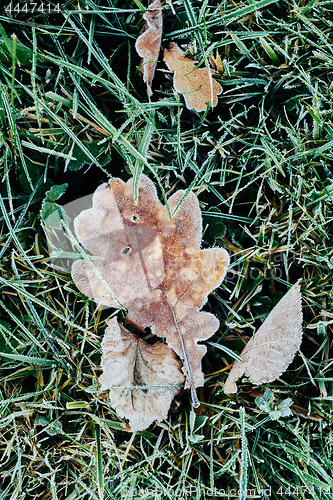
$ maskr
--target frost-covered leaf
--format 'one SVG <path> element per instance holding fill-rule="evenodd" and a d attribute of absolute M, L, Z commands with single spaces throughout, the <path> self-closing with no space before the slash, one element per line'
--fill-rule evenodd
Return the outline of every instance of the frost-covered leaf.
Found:
<path fill-rule="evenodd" d="M 255 402 L 259 409 L 264 412 L 268 413 L 272 420 L 279 420 L 279 418 L 288 416 L 292 415 L 291 406 L 293 403 L 291 398 L 287 398 L 283 400 L 278 403 L 275 402 L 275 397 L 273 393 L 268 388 L 262 396 L 256 398 Z"/>
<path fill-rule="evenodd" d="M 79 170 L 84 167 L 85 164 L 91 165 L 92 161 L 82 150 L 77 143 L 73 144 L 70 144 L 66 150 L 67 153 L 71 155 L 72 159 L 67 162 L 66 166 L 68 170 L 75 171 Z M 84 139 L 83 143 L 87 150 L 93 155 L 97 162 L 101 165 L 105 165 L 111 160 L 111 156 L 105 150 L 105 144 L 100 145 L 97 140 L 90 142 Z"/>
<path fill-rule="evenodd" d="M 194 445 L 205 439 L 204 435 L 199 433 L 199 430 L 205 425 L 208 418 L 207 416 L 202 415 L 198 417 L 196 417 L 195 411 L 191 411 L 190 414 L 189 422 L 190 426 L 190 433 L 188 437 L 190 444 Z"/>
<path fill-rule="evenodd" d="M 61 206 L 56 203 L 56 202 L 65 192 L 69 184 L 62 184 L 53 186 L 46 194 L 42 204 L 41 215 L 43 221 L 47 223 L 48 227 L 57 229 L 61 228 L 61 220 L 68 220 L 65 213 Z"/>
<path fill-rule="evenodd" d="M 165 49 L 164 54 L 164 61 L 170 70 L 174 72 L 173 83 L 175 90 L 184 96 L 186 105 L 188 109 L 194 109 L 199 112 L 207 110 L 207 101 L 212 108 L 216 106 L 218 101 L 217 95 L 222 93 L 222 86 L 212 78 L 213 69 L 209 74 L 206 68 L 195 68 L 195 62 L 185 56 L 183 51 L 174 43 L 170 43 L 169 49 Z"/>
<path fill-rule="evenodd" d="M 197 343 L 209 338 L 218 328 L 220 322 L 213 314 L 199 311 L 206 301 L 209 293 L 221 284 L 229 262 L 228 252 L 220 248 L 200 250 L 202 231 L 202 220 L 198 200 L 191 191 L 185 198 L 185 191 L 178 191 L 169 199 L 168 204 L 172 213 L 182 199 L 181 205 L 171 220 L 167 209 L 158 199 L 155 185 L 143 174 L 140 180 L 138 203 L 133 200 L 133 178 L 126 183 L 119 178 L 99 187 L 93 197 L 93 208 L 82 212 L 74 221 L 75 232 L 81 244 L 99 259 L 94 261 L 94 268 L 84 260 L 75 261 L 72 267 L 72 277 L 79 290 L 100 304 L 113 307 L 119 307 L 109 289 L 128 311 L 128 319 L 142 328 L 150 327 L 153 333 L 166 339 L 168 344 L 183 361 L 187 384 L 190 388 L 194 405 L 199 406 L 194 388 L 204 384 L 200 361 L 206 352 L 206 347 Z"/>
<path fill-rule="evenodd" d="M 101 364 L 103 372 L 99 380 L 102 385 L 102 390 L 109 390 L 110 402 L 116 410 L 119 417 L 129 419 L 132 431 L 147 429 L 152 422 L 166 419 L 173 398 L 179 391 L 179 386 L 184 383 L 184 376 L 181 371 L 181 364 L 172 350 L 162 342 L 151 346 L 131 333 L 114 319 L 106 321 L 108 325 L 102 343 L 103 354 Z"/>
<path fill-rule="evenodd" d="M 146 22 L 141 34 L 137 40 L 135 45 L 137 52 L 142 59 L 142 63 L 141 67 L 143 74 L 143 79 L 147 86 L 147 94 L 149 98 L 152 94 L 152 83 L 154 76 L 156 67 L 161 45 L 162 29 L 162 13 L 160 0 L 149 0 L 149 6 L 143 17 Z"/>
<path fill-rule="evenodd" d="M 258 385 L 264 383 L 270 382 L 281 376 L 291 362 L 300 346 L 302 337 L 302 315 L 300 285 L 300 279 L 283 297 L 273 309 L 253 337 L 246 345 L 240 355 L 243 361 L 235 361 L 226 380 L 224 388 L 224 393 L 233 393 L 237 392 L 236 382 L 245 374 L 253 384 Z"/>

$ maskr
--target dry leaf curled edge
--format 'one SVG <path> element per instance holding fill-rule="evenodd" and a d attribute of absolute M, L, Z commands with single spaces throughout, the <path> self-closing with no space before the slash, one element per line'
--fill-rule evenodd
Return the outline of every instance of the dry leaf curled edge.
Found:
<path fill-rule="evenodd" d="M 147 86 L 147 94 L 150 99 L 152 92 L 152 83 L 154 76 L 161 45 L 162 29 L 162 13 L 160 0 L 150 1 L 148 9 L 143 16 L 143 17 L 146 22 L 141 34 L 138 38 L 135 45 L 137 52 L 142 59 L 142 63 L 141 67 L 143 74 L 143 79 Z"/>
<path fill-rule="evenodd" d="M 127 329 L 117 322 L 116 317 L 106 321 L 108 325 L 102 343 L 102 354 L 101 366 L 103 373 L 99 379 L 102 390 L 108 390 L 111 404 L 116 410 L 119 417 L 129 419 L 131 431 L 138 431 L 143 430 L 150 426 L 152 422 L 166 419 L 173 398 L 180 391 L 178 386 L 184 384 L 184 376 L 181 371 L 181 364 L 172 350 L 166 345 L 162 343 L 150 345 L 131 333 Z"/>

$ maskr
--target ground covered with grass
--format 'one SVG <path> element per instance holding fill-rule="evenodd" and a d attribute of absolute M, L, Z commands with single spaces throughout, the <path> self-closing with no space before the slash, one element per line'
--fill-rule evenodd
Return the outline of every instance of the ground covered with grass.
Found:
<path fill-rule="evenodd" d="M 333 2 L 322 0 L 274 1 L 166 0 L 163 4 L 164 27 L 162 48 L 174 41 L 203 65 L 218 63 L 216 78 L 224 89 L 215 108 L 204 113 L 186 110 L 183 97 L 172 90 L 172 76 L 160 58 L 154 82 L 152 102 L 148 102 L 134 44 L 143 26 L 142 13 L 147 5 L 136 0 L 68 0 L 34 12 L 24 12 L 24 2 L 13 2 L 11 12 L 0 11 L 0 209 L 0 352 L 0 499 L 208 499 L 282 498 L 327 500 L 332 498 L 333 404 L 332 306 L 333 232 L 333 113 L 332 102 L 333 82 Z M 219 246 L 229 250 L 231 266 L 221 287 L 211 294 L 205 309 L 219 317 L 220 325 L 204 359 L 205 386 L 197 392 L 202 405 L 193 411 L 188 390 L 175 398 L 168 420 L 133 434 L 109 405 L 107 393 L 100 393 L 97 380 L 100 373 L 101 339 L 110 310 L 100 310 L 75 287 L 70 275 L 52 267 L 43 224 L 45 210 L 92 193 L 100 183 L 116 176 L 126 180 L 143 172 L 155 182 L 161 199 L 188 187 L 198 196 L 204 219 L 204 247 Z M 233 360 L 225 348 L 238 353 L 286 291 L 302 276 L 304 334 L 301 349 L 285 374 L 275 382 L 254 389 L 245 377 L 236 396 L 224 395 L 223 384 Z"/>

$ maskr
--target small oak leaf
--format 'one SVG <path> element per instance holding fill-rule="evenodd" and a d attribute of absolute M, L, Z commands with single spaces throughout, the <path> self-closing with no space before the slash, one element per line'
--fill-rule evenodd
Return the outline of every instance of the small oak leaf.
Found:
<path fill-rule="evenodd" d="M 218 101 L 217 95 L 222 94 L 222 88 L 220 84 L 212 78 L 213 70 L 209 72 L 204 68 L 195 69 L 195 62 L 185 56 L 183 51 L 174 43 L 170 43 L 169 49 L 165 49 L 164 54 L 164 61 L 170 70 L 174 72 L 173 80 L 173 84 L 176 91 L 184 95 L 186 105 L 188 109 L 194 109 L 199 112 L 207 110 L 207 101 L 212 108 L 216 106 Z"/>
<path fill-rule="evenodd" d="M 154 76 L 161 45 L 162 29 L 162 13 L 160 0 L 150 0 L 148 9 L 143 16 L 143 17 L 146 22 L 140 36 L 138 38 L 135 45 L 137 52 L 142 59 L 142 64 L 141 69 L 143 73 L 143 79 L 147 86 L 147 94 L 150 99 L 152 92 L 152 83 Z"/>
<path fill-rule="evenodd" d="M 300 285 L 300 279 L 284 296 L 273 309 L 253 337 L 246 345 L 240 355 L 243 361 L 235 361 L 226 380 L 224 388 L 224 393 L 236 393 L 237 389 L 236 382 L 245 374 L 254 385 L 271 382 L 280 376 L 287 368 L 300 346 L 302 337 L 302 315 Z"/>
<path fill-rule="evenodd" d="M 186 196 L 185 191 L 177 191 L 167 202 L 172 213 L 180 204 L 171 221 L 167 208 L 158 201 L 155 185 L 143 174 L 140 180 L 138 203 L 133 200 L 133 178 L 126 183 L 119 179 L 113 180 L 97 189 L 93 197 L 93 207 L 82 212 L 74 221 L 75 232 L 81 244 L 99 259 L 94 260 L 94 268 L 85 260 L 77 260 L 72 265 L 72 278 L 81 292 L 95 299 L 96 303 L 119 308 L 119 301 L 128 311 L 128 320 L 142 328 L 150 327 L 153 334 L 166 338 L 168 344 L 183 361 L 185 374 L 187 379 L 186 386 L 190 386 L 194 406 L 199 406 L 195 388 L 204 384 L 201 362 L 207 348 L 197 343 L 209 338 L 219 327 L 219 320 L 212 314 L 200 311 L 210 292 L 220 285 L 226 273 L 229 257 L 225 249 L 217 248 L 201 250 L 202 218 L 197 197 L 191 192 Z"/>
<path fill-rule="evenodd" d="M 172 350 L 167 345 L 160 343 L 153 345 L 148 344 L 128 331 L 125 327 L 117 322 L 116 317 L 106 321 L 108 325 L 102 343 L 103 353 L 101 363 L 103 373 L 99 379 L 102 390 L 108 390 L 111 404 L 116 410 L 119 417 L 129 419 L 131 431 L 145 430 L 152 422 L 166 419 L 173 398 L 179 391 L 179 386 L 184 383 L 184 376 L 181 371 L 181 364 Z"/>

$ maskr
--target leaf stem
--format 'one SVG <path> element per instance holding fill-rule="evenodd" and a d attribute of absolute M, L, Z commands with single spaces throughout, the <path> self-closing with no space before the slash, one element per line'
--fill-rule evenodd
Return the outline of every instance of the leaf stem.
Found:
<path fill-rule="evenodd" d="M 185 347 L 184 341 L 181 334 L 176 317 L 174 309 L 167 299 L 166 300 L 171 310 L 174 322 L 180 341 L 183 353 L 183 357 L 186 373 L 186 377 L 190 386 L 192 402 L 194 408 L 198 408 L 200 405 L 196 392 L 195 384 L 191 367 L 187 354 Z"/>

